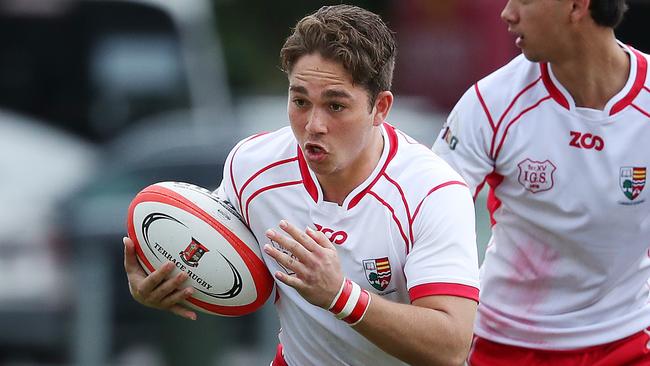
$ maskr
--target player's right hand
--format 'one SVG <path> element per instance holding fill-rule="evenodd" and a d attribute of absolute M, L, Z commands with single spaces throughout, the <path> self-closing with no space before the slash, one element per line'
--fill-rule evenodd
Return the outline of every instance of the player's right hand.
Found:
<path fill-rule="evenodd" d="M 138 302 L 146 306 L 169 311 L 184 318 L 192 320 L 196 320 L 196 313 L 182 306 L 180 302 L 192 295 L 193 287 L 183 288 L 180 287 L 188 277 L 187 273 L 183 272 L 171 277 L 170 276 L 176 266 L 170 261 L 148 275 L 138 263 L 136 256 L 134 242 L 129 238 L 124 236 L 124 265 L 128 280 L 129 288 L 132 297 Z"/>

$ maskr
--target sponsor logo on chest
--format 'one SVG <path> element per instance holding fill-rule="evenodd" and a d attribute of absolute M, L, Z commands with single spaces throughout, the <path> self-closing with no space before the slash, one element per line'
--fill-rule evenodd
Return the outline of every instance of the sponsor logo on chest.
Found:
<path fill-rule="evenodd" d="M 576 131 L 570 131 L 571 140 L 569 143 L 569 145 L 576 148 L 600 151 L 604 149 L 605 145 L 604 139 L 600 136 L 589 133 L 584 133 Z"/>
<path fill-rule="evenodd" d="M 519 173 L 518 178 L 519 183 L 526 189 L 532 193 L 536 193 L 549 190 L 554 186 L 553 175 L 557 167 L 549 160 L 541 161 L 532 160 L 527 158 L 518 164 Z"/>
<path fill-rule="evenodd" d="M 340 230 L 335 230 L 330 228 L 324 227 L 321 225 L 314 223 L 317 230 L 321 232 L 334 244 L 342 245 L 347 240 L 348 236 L 347 232 Z"/>

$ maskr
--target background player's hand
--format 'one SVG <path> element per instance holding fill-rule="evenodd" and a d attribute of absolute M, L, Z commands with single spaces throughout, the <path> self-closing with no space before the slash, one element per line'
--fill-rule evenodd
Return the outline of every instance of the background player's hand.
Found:
<path fill-rule="evenodd" d="M 187 278 L 187 274 L 183 272 L 171 277 L 170 276 L 175 267 L 172 262 L 168 262 L 155 271 L 148 275 L 146 273 L 137 261 L 134 244 L 130 238 L 126 237 L 123 239 L 124 245 L 124 265 L 128 280 L 130 292 L 133 298 L 138 302 L 146 306 L 158 309 L 167 310 L 182 317 L 193 320 L 196 320 L 196 313 L 178 304 L 193 293 L 193 288 L 179 288 Z"/>
<path fill-rule="evenodd" d="M 338 292 L 343 282 L 343 276 L 335 247 L 321 232 L 317 232 L 309 228 L 303 231 L 286 221 L 282 220 L 278 226 L 290 236 L 283 235 L 271 229 L 267 230 L 266 234 L 269 239 L 276 242 L 293 255 L 284 253 L 268 244 L 264 245 L 264 251 L 284 267 L 294 272 L 294 276 L 279 271 L 274 274 L 278 280 L 296 289 L 302 297 L 312 304 L 327 309 Z"/>

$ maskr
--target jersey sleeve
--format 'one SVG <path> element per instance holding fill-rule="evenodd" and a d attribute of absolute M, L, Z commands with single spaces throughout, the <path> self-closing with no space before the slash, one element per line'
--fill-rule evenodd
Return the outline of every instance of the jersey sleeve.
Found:
<path fill-rule="evenodd" d="M 424 200 L 414 219 L 414 240 L 412 249 L 407 256 L 404 269 L 411 301 L 422 297 L 436 295 L 447 295 L 463 297 L 478 301 L 479 288 L 478 281 L 478 260 L 475 231 L 474 203 L 468 188 L 460 181 L 452 181 L 429 194 Z"/>
<path fill-rule="evenodd" d="M 494 122 L 480 95 L 478 85 L 468 90 L 453 109 L 433 145 L 433 151 L 451 165 L 466 181 L 474 198 L 480 189 L 486 178 L 494 169 L 494 165 L 490 150 L 494 133 Z"/>
<path fill-rule="evenodd" d="M 235 184 L 235 178 L 234 173 L 236 175 L 234 163 L 235 156 L 241 145 L 247 141 L 246 139 L 239 142 L 229 153 L 224 164 L 223 172 L 223 176 L 220 184 L 214 192 L 217 195 L 221 198 L 227 200 L 237 211 L 241 216 L 242 211 L 239 205 L 238 193 Z"/>

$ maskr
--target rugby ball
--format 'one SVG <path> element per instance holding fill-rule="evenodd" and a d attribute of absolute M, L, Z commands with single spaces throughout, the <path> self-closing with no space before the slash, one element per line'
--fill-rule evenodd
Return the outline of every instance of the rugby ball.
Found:
<path fill-rule="evenodd" d="M 135 196 L 128 209 L 127 229 L 129 237 L 133 240 L 138 260 L 147 273 L 151 273 L 165 263 L 172 261 L 176 266 L 174 273 L 186 272 L 189 276 L 184 285 L 194 287 L 195 291 L 186 301 L 186 305 L 201 312 L 223 316 L 240 316 L 253 312 L 263 305 L 271 293 L 274 282 L 262 258 L 258 242 L 232 206 L 208 190 L 191 184 L 179 182 L 161 182 L 146 187 Z"/>

